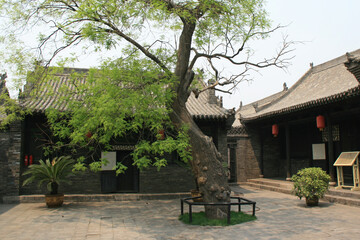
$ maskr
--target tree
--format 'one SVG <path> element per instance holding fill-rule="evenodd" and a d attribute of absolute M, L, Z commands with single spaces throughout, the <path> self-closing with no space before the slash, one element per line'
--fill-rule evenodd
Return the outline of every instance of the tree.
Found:
<path fill-rule="evenodd" d="M 48 118 L 52 120 L 54 130 L 58 130 L 58 136 L 70 136 L 74 142 L 84 142 L 83 133 L 89 129 L 97 131 L 93 139 L 105 144 L 113 137 L 120 136 L 129 129 L 139 131 L 145 127 L 155 133 L 160 129 L 171 124 L 178 133 L 164 141 L 140 142 L 134 155 L 135 163 L 140 167 L 145 167 L 151 163 L 144 153 L 152 152 L 161 155 L 165 150 L 178 151 L 190 164 L 206 202 L 229 201 L 230 191 L 222 164 L 221 156 L 210 139 L 202 133 L 186 109 L 185 104 L 191 92 L 197 95 L 210 88 L 225 92 L 231 92 L 242 80 L 246 79 L 251 69 L 273 66 L 285 67 L 288 62 L 289 43 L 285 41 L 275 56 L 259 62 L 252 62 L 247 44 L 252 39 L 264 38 L 279 27 L 271 29 L 261 0 L 145 0 L 139 1 L 121 0 L 1 0 L 1 9 L 3 14 L 11 17 L 12 24 L 25 27 L 40 26 L 44 29 L 39 37 L 38 56 L 47 65 L 63 50 L 80 43 L 93 45 L 95 50 L 108 49 L 122 49 L 121 57 L 103 64 L 101 70 L 90 73 L 92 88 L 92 96 L 101 96 L 102 101 L 113 104 L 113 109 L 105 107 L 100 121 L 94 114 L 89 118 L 90 110 L 82 107 L 89 104 L 73 102 L 73 108 L 78 112 L 56 114 L 52 112 L 48 113 Z M 212 78 L 214 83 L 202 89 L 198 89 L 193 83 L 196 71 L 205 78 Z M 237 66 L 235 74 L 219 68 L 221 59 Z M 213 218 L 222 217 L 223 213 L 220 208 L 206 208 L 207 216 Z M 126 86 L 130 84 L 133 91 L 129 93 L 111 90 Z M 128 114 L 120 116 L 113 110 L 118 108 L 127 109 Z M 155 157 L 155 165 L 160 167 L 165 165 L 164 159 Z M 121 97 L 129 99 L 120 105 L 113 100 Z M 77 86 L 78 92 L 85 96 L 88 90 Z M 94 104 L 96 99 L 88 97 L 88 102 Z M 199 66 L 206 67 L 204 71 L 199 71 Z M 151 37 L 143 38 L 144 33 Z M 108 91 L 100 90 L 105 86 Z M 179 147 L 175 146 L 180 143 L 184 143 Z M 171 45 L 172 36 L 175 40 Z M 154 109 L 159 112 L 153 114 Z M 69 134 L 69 127 L 73 133 Z"/>

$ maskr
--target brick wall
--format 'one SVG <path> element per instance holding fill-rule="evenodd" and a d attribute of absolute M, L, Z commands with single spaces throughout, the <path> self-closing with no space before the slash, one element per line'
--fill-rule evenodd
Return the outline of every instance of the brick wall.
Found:
<path fill-rule="evenodd" d="M 228 157 L 227 140 L 227 133 L 224 127 L 219 127 L 218 130 L 218 142 L 217 146 L 218 150 L 221 154 L 224 162 L 228 163 Z"/>
<path fill-rule="evenodd" d="M 190 170 L 184 167 L 182 167 L 176 164 L 170 163 L 167 167 L 163 168 L 159 171 L 154 167 L 145 170 L 140 172 L 139 187 L 139 192 L 144 193 L 148 193 L 181 192 L 189 192 L 190 190 L 195 188 L 195 183 L 192 174 Z"/>
<path fill-rule="evenodd" d="M 22 138 L 21 133 L 21 122 L 14 122 L 9 128 L 5 130 L 0 132 L 0 200 L 4 196 L 19 195 L 19 183 L 20 167 L 21 145 Z"/>
<path fill-rule="evenodd" d="M 34 194 L 43 194 L 49 192 L 44 185 L 40 190 L 35 182 L 24 187 L 19 187 L 25 178 L 20 176 L 21 172 L 26 170 L 24 165 L 22 159 L 25 154 L 34 156 L 35 164 L 42 156 L 42 150 L 34 151 L 38 148 L 38 143 L 33 141 L 31 137 L 34 133 L 29 129 L 30 125 L 26 127 L 27 131 L 23 131 L 25 126 L 20 123 L 12 124 L 10 129 L 0 133 L 0 164 L 1 162 L 0 171 L 0 198 L 5 195 Z M 187 192 L 195 187 L 194 181 L 191 171 L 174 163 L 170 162 L 167 167 L 158 172 L 155 167 L 140 172 L 139 179 L 139 192 L 147 193 L 175 192 Z M 59 187 L 59 192 L 68 193 L 101 193 L 101 180 L 100 173 L 85 172 L 78 175 L 72 176 L 72 184 L 68 185 L 64 184 Z M 208 130 L 213 136 L 219 151 L 222 155 L 225 162 L 227 162 L 227 157 L 226 132 L 221 130 L 221 125 L 217 121 L 215 129 L 213 124 L 208 124 Z M 26 132 L 27 138 L 24 137 Z M 30 142 L 34 144 L 29 145 Z"/>
<path fill-rule="evenodd" d="M 95 173 L 88 170 L 84 172 L 80 172 L 69 177 L 71 183 L 62 183 L 59 187 L 58 191 L 61 193 L 70 194 L 101 194 L 101 189 L 100 172 Z M 37 181 L 20 188 L 20 195 L 41 194 L 45 194 L 49 192 L 47 189 L 45 183 L 40 189 L 37 185 Z M 25 179 L 22 177 L 22 181 Z"/>
<path fill-rule="evenodd" d="M 254 178 L 259 178 L 260 174 L 261 174 L 260 169 L 260 140 L 255 137 L 251 138 L 247 136 L 243 136 L 245 137 L 240 137 L 237 141 L 236 149 L 237 165 L 237 182 L 245 182 L 249 179 Z"/>
<path fill-rule="evenodd" d="M 286 172 L 284 166 L 285 159 L 283 157 L 281 153 L 281 137 L 274 138 L 270 132 L 262 132 L 261 136 L 261 129 L 257 129 L 254 127 L 252 128 L 247 128 L 247 134 L 238 135 L 236 139 L 236 154 L 237 182 L 244 182 L 250 179 L 255 178 L 259 178 L 261 174 L 261 155 L 263 158 L 263 173 L 264 177 L 279 177 L 283 176 Z M 263 149 L 261 149 L 261 144 L 263 144 Z"/>

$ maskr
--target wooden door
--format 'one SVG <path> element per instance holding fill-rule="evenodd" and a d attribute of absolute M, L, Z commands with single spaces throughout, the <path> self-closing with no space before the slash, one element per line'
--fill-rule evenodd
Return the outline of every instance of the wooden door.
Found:
<path fill-rule="evenodd" d="M 118 175 L 117 178 L 117 191 L 120 192 L 138 192 L 138 169 L 134 166 L 132 165 L 133 163 L 131 155 L 132 151 L 117 151 L 117 153 L 116 160 L 118 164 L 120 162 L 127 167 L 127 170 L 123 173 Z"/>
<path fill-rule="evenodd" d="M 139 176 L 138 169 L 131 164 L 133 163 L 131 155 L 132 151 L 117 151 L 115 152 L 109 152 L 102 154 L 102 157 L 105 158 L 109 161 L 108 165 L 102 167 L 101 178 L 101 190 L 103 193 L 126 192 L 138 192 L 139 186 L 138 188 L 139 182 L 138 178 Z M 120 162 L 127 167 L 127 171 L 116 176 L 116 171 L 112 170 L 116 164 Z"/>

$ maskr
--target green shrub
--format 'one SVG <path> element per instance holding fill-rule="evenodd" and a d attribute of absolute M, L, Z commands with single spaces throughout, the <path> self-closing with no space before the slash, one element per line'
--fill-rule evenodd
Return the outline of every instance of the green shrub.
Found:
<path fill-rule="evenodd" d="M 39 164 L 35 164 L 31 165 L 27 171 L 22 175 L 32 175 L 23 182 L 23 186 L 24 186 L 32 182 L 38 182 L 39 188 L 42 184 L 47 183 L 47 187 L 51 194 L 58 194 L 58 186 L 62 183 L 70 183 L 68 177 L 72 172 L 74 161 L 71 157 L 67 156 L 62 156 L 58 158 L 57 157 L 53 158 L 51 162 L 48 158 L 45 162 L 42 160 L 39 161 Z"/>
<path fill-rule="evenodd" d="M 330 176 L 324 171 L 320 168 L 312 167 L 314 168 L 306 168 L 298 171 L 298 173 L 292 176 L 291 180 L 294 182 L 293 193 L 300 198 L 304 197 L 308 199 L 317 198 L 319 199 L 323 197 L 329 187 Z"/>

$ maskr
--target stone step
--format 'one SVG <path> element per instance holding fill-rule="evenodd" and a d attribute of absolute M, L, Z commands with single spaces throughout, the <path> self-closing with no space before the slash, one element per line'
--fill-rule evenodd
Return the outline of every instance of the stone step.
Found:
<path fill-rule="evenodd" d="M 178 199 L 192 196 L 188 193 L 166 193 L 144 194 L 134 194 L 129 194 L 65 194 L 64 202 L 92 202 L 115 201 L 127 201 L 150 200 L 159 200 L 174 199 Z M 23 195 L 19 196 L 3 196 L 3 203 L 41 203 L 46 201 L 44 195 Z"/>
<path fill-rule="evenodd" d="M 287 189 L 292 189 L 292 182 L 288 182 L 281 180 L 266 179 L 262 178 L 258 178 L 256 179 L 249 179 L 247 183 L 249 182 L 263 185 L 270 186 Z"/>
<path fill-rule="evenodd" d="M 346 205 L 352 206 L 356 206 L 360 207 L 360 199 L 353 198 L 347 197 L 343 197 L 335 195 L 326 194 L 323 199 L 324 199 L 330 202 L 335 203 Z"/>
<path fill-rule="evenodd" d="M 267 190 L 272 191 L 283 193 L 290 194 L 292 194 L 292 189 L 287 187 L 286 188 L 282 187 L 273 186 L 269 185 L 264 185 L 259 183 L 253 182 L 249 182 L 249 181 L 243 184 L 254 188 Z"/>
<path fill-rule="evenodd" d="M 329 195 L 343 197 L 355 199 L 360 199 L 360 192 L 358 191 L 351 191 L 350 189 L 344 190 L 346 189 L 340 190 L 335 190 L 334 188 L 330 188 L 327 194 Z"/>
<path fill-rule="evenodd" d="M 360 191 L 352 191 L 344 189 L 340 190 L 336 190 L 332 187 L 331 187 L 323 199 L 330 202 L 335 203 L 353 206 L 360 206 Z M 289 194 L 292 194 L 292 184 L 284 181 L 284 184 L 279 183 L 279 180 L 268 180 L 256 179 L 252 179 L 247 182 L 242 184 L 255 188 L 267 190 L 272 191 Z"/>

